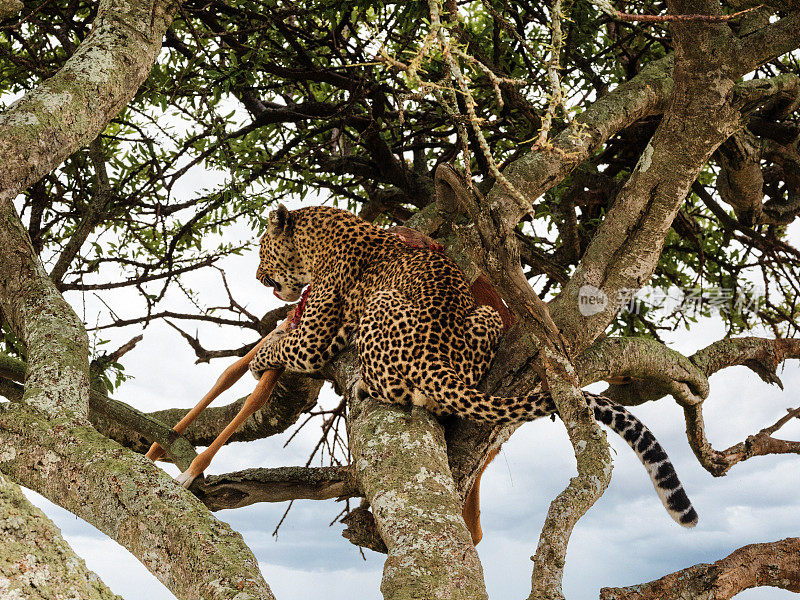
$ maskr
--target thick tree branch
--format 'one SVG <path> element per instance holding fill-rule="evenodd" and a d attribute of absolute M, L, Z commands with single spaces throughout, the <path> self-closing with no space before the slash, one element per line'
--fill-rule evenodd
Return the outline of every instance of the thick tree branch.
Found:
<path fill-rule="evenodd" d="M 582 386 L 599 381 L 621 376 L 634 378 L 658 393 L 660 398 L 666 393 L 672 394 L 681 405 L 693 405 L 703 401 L 709 394 L 709 385 L 706 374 L 697 367 L 690 359 L 658 342 L 648 338 L 605 338 L 589 347 L 576 357 L 575 361 L 577 373 Z M 625 402 L 626 405 L 637 404 L 642 402 Z"/>
<path fill-rule="evenodd" d="M 160 421 L 139 411 L 125 403 L 112 399 L 94 387 L 90 390 L 89 405 L 89 416 L 96 429 L 109 435 L 104 429 L 121 430 L 127 433 L 120 442 L 132 438 L 140 440 L 149 447 L 151 441 L 157 441 L 166 451 L 167 456 L 181 468 L 187 468 L 196 455 L 194 448 L 184 437 L 175 433 L 171 428 Z M 23 390 L 12 382 L 24 382 L 26 373 L 26 366 L 23 362 L 0 352 L 0 387 L 0 393 L 5 387 L 9 392 L 9 399 L 13 401 L 21 401 L 23 395 L 13 393 Z M 117 425 L 109 427 L 108 420 Z"/>
<path fill-rule="evenodd" d="M 68 415 L 77 422 L 84 422 L 88 414 L 89 384 L 88 337 L 81 321 L 55 288 L 34 252 L 28 235 L 11 202 L 0 198 L 0 306 L 7 321 L 26 347 L 28 364 L 22 401 L 52 417 Z"/>
<path fill-rule="evenodd" d="M 719 340 L 687 358 L 653 342 L 625 341 L 623 347 L 615 348 L 619 343 L 615 340 L 605 340 L 585 352 L 590 372 L 600 374 L 608 372 L 598 368 L 598 363 L 605 364 L 605 360 L 596 357 L 611 349 L 608 359 L 614 363 L 619 360 L 624 369 L 620 374 L 636 376 L 632 382 L 621 385 L 613 385 L 603 393 L 620 404 L 633 405 L 656 400 L 667 394 L 675 395 L 683 407 L 689 444 L 702 466 L 714 476 L 725 475 L 735 464 L 753 457 L 771 454 L 800 453 L 800 443 L 773 438 L 772 435 L 792 417 L 787 415 L 770 427 L 765 428 L 737 444 L 723 451 L 714 450 L 706 437 L 702 410 L 703 388 L 699 387 L 694 390 L 680 379 L 665 382 L 657 372 L 659 368 L 676 375 L 685 372 L 698 383 L 720 370 L 731 366 L 742 365 L 748 367 L 767 383 L 782 385 L 776 374 L 777 367 L 784 361 L 791 358 L 800 358 L 800 339 L 769 339 L 747 337 Z M 642 353 L 642 364 L 636 367 L 636 348 L 649 348 Z M 620 349 L 631 343 L 628 359 Z M 634 363 L 635 369 L 624 368 L 629 362 Z"/>
<path fill-rule="evenodd" d="M 573 277 L 551 304 L 554 318 L 577 351 L 584 348 L 606 328 L 629 292 L 638 289 L 650 278 L 658 262 L 666 235 L 690 187 L 714 150 L 741 126 L 742 119 L 734 90 L 738 73 L 734 59 L 739 44 L 725 24 L 673 23 L 672 28 L 679 43 L 676 51 L 674 73 L 675 87 L 669 107 L 631 175 L 623 187 L 594 237 Z M 586 297 L 593 297 L 598 310 L 587 310 Z"/>
<path fill-rule="evenodd" d="M 655 581 L 625 588 L 602 588 L 600 595 L 600 600 L 660 600 L 666 598 L 691 598 L 695 600 L 727 600 L 746 589 L 765 586 L 781 588 L 794 592 L 800 592 L 800 562 L 796 559 L 800 553 L 800 538 L 787 538 L 777 542 L 753 544 L 738 549 L 727 557 L 712 564 L 701 564 L 673 573 Z"/>
<path fill-rule="evenodd" d="M 745 365 L 756 373 L 763 380 L 768 383 L 781 383 L 775 374 L 778 366 L 786 359 L 795 358 L 800 358 L 800 339 L 771 339 L 750 337 L 724 339 L 714 343 L 700 350 L 689 358 L 707 377 L 724 368 L 736 365 Z"/>
<path fill-rule="evenodd" d="M 535 151 L 524 155 L 506 168 L 503 173 L 509 181 L 529 202 L 522 206 L 503 186 L 495 185 L 487 196 L 488 203 L 496 207 L 496 218 L 505 231 L 511 231 L 525 214 L 531 211 L 534 201 L 548 189 L 563 179 L 570 171 L 589 157 L 593 151 L 619 131 L 640 119 L 664 112 L 673 90 L 672 72 L 673 58 L 669 56 L 645 66 L 637 76 L 621 85 L 592 104 L 576 118 L 577 131 L 567 128 L 550 141 L 552 148 Z"/>
<path fill-rule="evenodd" d="M 793 10 L 780 19 L 743 37 L 741 41 L 740 52 L 736 55 L 739 61 L 738 72 L 743 75 L 751 71 L 766 62 L 792 51 L 800 46 L 800 10 L 796 5 Z"/>
<path fill-rule="evenodd" d="M 0 405 L 0 470 L 18 483 L 36 491 L 90 523 L 127 548 L 180 599 L 231 598 L 237 595 L 242 600 L 263 600 L 274 598 L 259 572 L 255 559 L 238 534 L 212 516 L 201 503 L 148 460 L 125 449 L 96 432 L 93 428 L 74 424 L 66 420 L 49 420 L 21 404 Z"/>
<path fill-rule="evenodd" d="M 175 3 L 169 0 L 129 3 L 112 0 L 105 0 L 99 4 L 92 32 L 58 72 L 0 114 L 0 162 L 4 167 L 0 173 L 0 202 L 7 202 L 62 162 L 76 150 L 99 135 L 106 125 L 128 102 L 148 75 L 161 46 L 162 38 L 171 21 Z"/>
<path fill-rule="evenodd" d="M 682 405 L 692 405 L 705 398 L 709 391 L 708 377 L 719 370 L 732 366 L 743 365 L 751 369 L 766 383 L 782 385 L 776 374 L 777 367 L 788 358 L 800 358 L 800 339 L 773 339 L 745 337 L 719 340 L 688 358 L 656 341 L 645 338 L 606 338 L 596 343 L 576 357 L 576 367 L 582 386 L 620 376 L 632 377 L 650 385 L 637 386 L 635 381 L 611 386 L 603 393 L 618 403 L 629 406 L 657 400 L 668 394 L 679 396 Z"/>
<path fill-rule="evenodd" d="M 0 475 L 0 554 L 4 558 L 0 564 L 0 595 L 4 598 L 23 598 L 31 600 L 48 600 L 54 598 L 79 598 L 83 600 L 123 600 L 108 589 L 95 573 L 91 572 L 63 538 L 58 528 L 42 511 L 30 503 L 17 485 Z"/>

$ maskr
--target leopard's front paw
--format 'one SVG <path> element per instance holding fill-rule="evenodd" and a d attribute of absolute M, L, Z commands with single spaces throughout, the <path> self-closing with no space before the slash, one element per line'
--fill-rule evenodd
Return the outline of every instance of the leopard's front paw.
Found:
<path fill-rule="evenodd" d="M 249 364 L 249 370 L 253 376 L 256 380 L 260 380 L 263 374 L 268 368 L 266 364 L 263 356 L 259 356 L 260 352 Z"/>
<path fill-rule="evenodd" d="M 288 332 L 287 330 L 281 327 L 277 327 L 271 332 L 267 336 L 265 346 L 269 346 L 277 342 L 285 336 Z"/>
<path fill-rule="evenodd" d="M 249 364 L 249 370 L 256 380 L 260 380 L 262 373 L 272 367 L 268 366 L 267 357 L 270 347 L 277 343 L 288 333 L 285 329 L 278 327 L 268 334 L 266 341 Z"/>

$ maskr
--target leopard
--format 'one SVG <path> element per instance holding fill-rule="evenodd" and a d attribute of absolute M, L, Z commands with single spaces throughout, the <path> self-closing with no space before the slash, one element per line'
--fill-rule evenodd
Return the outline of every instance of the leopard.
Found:
<path fill-rule="evenodd" d="M 302 373 L 316 373 L 352 342 L 355 346 L 361 374 L 357 392 L 389 404 L 424 407 L 438 417 L 457 416 L 494 425 L 517 424 L 558 413 L 549 391 L 537 391 L 511 398 L 483 393 L 477 387 L 491 365 L 505 328 L 496 309 L 476 303 L 464 273 L 447 255 L 430 248 L 410 246 L 393 234 L 345 210 L 327 206 L 309 206 L 291 211 L 281 204 L 268 215 L 266 233 L 261 237 L 256 278 L 281 300 L 294 303 L 310 285 L 300 325 L 259 350 L 248 367 L 257 379 L 267 369 L 283 368 Z M 627 409 L 604 396 L 583 391 L 584 397 L 596 420 L 623 438 L 642 462 L 665 509 L 676 522 L 685 527 L 694 527 L 699 519 L 666 452 L 650 430 Z"/>

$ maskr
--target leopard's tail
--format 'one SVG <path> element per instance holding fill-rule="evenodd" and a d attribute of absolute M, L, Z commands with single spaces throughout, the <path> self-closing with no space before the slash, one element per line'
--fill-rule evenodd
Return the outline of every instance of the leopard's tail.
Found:
<path fill-rule="evenodd" d="M 693 527 L 697 524 L 698 516 L 689 499 L 665 450 L 647 427 L 624 407 L 614 403 L 606 397 L 584 392 L 584 396 L 594 413 L 595 419 L 609 427 L 625 440 L 634 451 L 646 469 L 657 493 L 667 511 L 676 522 L 685 527 Z"/>
<path fill-rule="evenodd" d="M 657 493 L 667 511 L 676 522 L 685 527 L 695 527 L 698 518 L 667 454 L 650 430 L 623 406 L 614 403 L 604 396 L 584 392 L 584 396 L 596 419 L 616 432 L 634 451 L 646 469 Z M 503 397 L 486 395 L 467 387 L 454 371 L 445 367 L 435 371 L 435 375 L 420 383 L 420 390 L 431 399 L 435 401 L 444 413 L 459 414 L 471 419 L 499 424 L 534 420 L 557 412 L 549 392 L 534 393 L 519 397 Z"/>

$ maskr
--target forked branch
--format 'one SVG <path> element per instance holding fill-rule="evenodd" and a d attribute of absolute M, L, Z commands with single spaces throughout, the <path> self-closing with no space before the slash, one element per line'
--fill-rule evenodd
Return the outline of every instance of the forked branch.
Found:
<path fill-rule="evenodd" d="M 708 393 L 708 379 L 713 373 L 728 367 L 740 365 L 747 366 L 765 382 L 783 386 L 775 371 L 787 359 L 800 357 L 800 339 L 770 339 L 746 337 L 721 340 L 710 345 L 687 358 L 659 343 L 648 340 L 617 338 L 609 338 L 592 346 L 579 356 L 578 363 L 582 381 L 586 383 L 613 375 L 627 375 L 637 378 L 629 383 L 612 386 L 604 393 L 616 402 L 625 405 L 634 405 L 656 400 L 671 393 L 683 407 L 689 444 L 703 467 L 715 476 L 723 475 L 738 463 L 753 457 L 773 454 L 800 453 L 800 442 L 790 441 L 774 438 L 773 434 L 798 414 L 797 410 L 792 410 L 770 427 L 765 428 L 723 451 L 715 450 L 706 438 L 702 402 Z"/>

